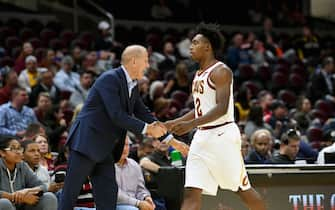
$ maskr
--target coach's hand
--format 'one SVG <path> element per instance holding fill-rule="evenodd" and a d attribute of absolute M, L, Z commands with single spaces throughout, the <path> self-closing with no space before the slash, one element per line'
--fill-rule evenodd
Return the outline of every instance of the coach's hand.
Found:
<path fill-rule="evenodd" d="M 180 136 L 189 132 L 194 128 L 194 126 L 192 122 L 193 121 L 183 121 L 181 122 L 180 122 L 171 128 L 171 132 L 179 136 Z"/>
<path fill-rule="evenodd" d="M 167 129 L 166 128 L 163 124 L 163 123 L 156 121 L 152 123 L 147 126 L 147 131 L 146 133 L 149 137 L 158 138 L 162 136 L 167 133 Z"/>

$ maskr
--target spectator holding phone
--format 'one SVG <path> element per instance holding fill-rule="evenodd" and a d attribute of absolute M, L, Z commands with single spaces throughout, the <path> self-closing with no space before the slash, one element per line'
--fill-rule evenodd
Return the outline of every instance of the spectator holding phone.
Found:
<path fill-rule="evenodd" d="M 47 192 L 47 188 L 32 171 L 26 163 L 22 161 L 22 155 L 23 149 L 18 140 L 13 137 L 2 137 L 0 140 L 0 156 L 1 154 L 0 163 L 0 209 L 11 210 L 19 209 L 30 210 L 57 210 L 57 200 L 54 194 Z"/>
<path fill-rule="evenodd" d="M 41 165 L 40 164 L 41 155 L 38 143 L 35 142 L 31 140 L 26 140 L 21 143 L 21 145 L 23 149 L 23 156 L 24 160 L 32 170 L 42 182 L 48 186 L 48 191 L 54 193 L 60 190 L 63 186 L 63 181 L 56 180 L 51 182 L 51 178 L 47 169 Z"/>

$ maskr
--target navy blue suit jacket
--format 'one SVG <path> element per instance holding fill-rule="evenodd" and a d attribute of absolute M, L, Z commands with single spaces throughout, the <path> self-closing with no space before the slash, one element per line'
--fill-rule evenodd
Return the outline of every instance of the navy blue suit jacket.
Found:
<path fill-rule="evenodd" d="M 71 149 L 79 152 L 87 156 L 91 159 L 98 162 L 102 161 L 112 154 L 116 163 L 119 159 L 123 150 L 125 138 L 127 130 L 139 135 L 140 136 L 146 122 L 150 123 L 156 120 L 149 110 L 144 104 L 141 98 L 138 89 L 136 85 L 132 90 L 131 98 L 129 98 L 128 88 L 127 84 L 126 77 L 121 67 L 109 70 L 99 76 L 92 87 L 81 111 L 77 117 L 70 130 L 67 142 Z"/>

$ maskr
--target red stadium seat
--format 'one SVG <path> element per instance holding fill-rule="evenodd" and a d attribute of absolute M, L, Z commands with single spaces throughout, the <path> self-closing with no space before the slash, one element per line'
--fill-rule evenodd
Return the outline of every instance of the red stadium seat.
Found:
<path fill-rule="evenodd" d="M 321 128 L 315 127 L 309 127 L 307 130 L 307 137 L 310 142 L 318 142 L 322 140 L 323 136 L 323 132 Z"/>
<path fill-rule="evenodd" d="M 265 65 L 261 66 L 258 69 L 257 74 L 260 80 L 264 82 L 271 80 L 272 72 L 271 68 L 268 66 L 263 66 Z"/>
<path fill-rule="evenodd" d="M 16 47 L 22 46 L 21 45 L 22 43 L 18 37 L 14 36 L 10 36 L 6 38 L 5 43 L 6 48 L 10 50 Z"/>
<path fill-rule="evenodd" d="M 189 97 L 189 95 L 183 91 L 177 90 L 175 90 L 175 91 L 171 93 L 171 98 L 179 102 L 184 106 Z"/>
<path fill-rule="evenodd" d="M 314 108 L 319 110 L 323 112 L 329 117 L 333 117 L 334 115 L 334 109 L 333 104 L 332 104 L 329 102 L 325 100 L 321 99 L 320 99 L 315 102 Z"/>
<path fill-rule="evenodd" d="M 7 66 L 12 67 L 14 66 L 14 62 L 16 62 L 9 56 L 5 56 L 1 58 L 0 59 L 0 67 L 2 67 Z"/>
<path fill-rule="evenodd" d="M 245 64 L 240 67 L 239 68 L 239 78 L 243 81 L 253 79 L 255 77 L 256 73 L 255 69 L 250 65 Z"/>
<path fill-rule="evenodd" d="M 26 28 L 21 29 L 19 33 L 19 36 L 22 42 L 28 41 L 28 40 L 34 36 L 35 36 L 35 35 L 34 31 L 30 28 L 24 27 Z"/>
<path fill-rule="evenodd" d="M 52 39 L 57 37 L 56 31 L 55 33 L 54 31 L 47 28 L 44 28 L 40 33 L 40 38 L 44 47 L 48 47 L 49 41 Z"/>
<path fill-rule="evenodd" d="M 286 87 L 287 85 L 288 79 L 288 75 L 283 74 L 285 73 L 279 72 L 274 72 L 271 79 L 271 89 L 276 92 L 277 91 L 280 89 L 282 89 Z"/>
<path fill-rule="evenodd" d="M 70 30 L 65 30 L 61 32 L 60 37 L 66 44 L 67 45 L 71 43 L 73 39 L 74 40 L 76 37 L 76 33 Z"/>
<path fill-rule="evenodd" d="M 262 89 L 261 84 L 258 83 L 250 80 L 246 81 L 242 83 L 242 87 L 245 86 L 251 91 L 252 96 L 257 96 L 257 95 L 261 89 Z"/>
<path fill-rule="evenodd" d="M 310 112 L 310 113 L 312 117 L 312 119 L 319 119 L 321 124 L 324 124 L 328 118 L 326 113 L 324 111 L 317 109 L 312 109 Z"/>
<path fill-rule="evenodd" d="M 61 40 L 57 38 L 53 38 L 55 39 L 50 40 L 49 45 L 49 47 L 56 51 L 56 50 L 60 50 L 66 47 L 66 44 Z"/>
<path fill-rule="evenodd" d="M 40 39 L 36 37 L 32 38 L 28 41 L 32 44 L 32 45 L 34 49 L 36 49 L 42 47 L 42 43 Z"/>
<path fill-rule="evenodd" d="M 287 89 L 282 89 L 284 90 L 280 90 L 277 95 L 277 98 L 283 101 L 288 108 L 292 108 L 295 107 L 296 100 L 297 98 L 296 94 L 292 91 Z"/>
<path fill-rule="evenodd" d="M 301 90 L 305 89 L 306 85 L 306 80 L 302 75 L 295 73 L 291 73 L 289 76 L 289 84 L 290 88 L 296 92 Z"/>

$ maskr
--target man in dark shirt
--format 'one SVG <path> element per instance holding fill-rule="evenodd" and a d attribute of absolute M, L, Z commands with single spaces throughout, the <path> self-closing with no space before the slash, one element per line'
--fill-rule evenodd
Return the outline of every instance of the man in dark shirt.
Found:
<path fill-rule="evenodd" d="M 294 164 L 296 160 L 296 157 L 299 151 L 300 139 L 300 135 L 297 131 L 293 129 L 289 129 L 288 131 L 281 136 L 281 143 L 280 147 L 279 152 L 272 157 L 271 162 L 271 163 L 276 164 Z"/>

